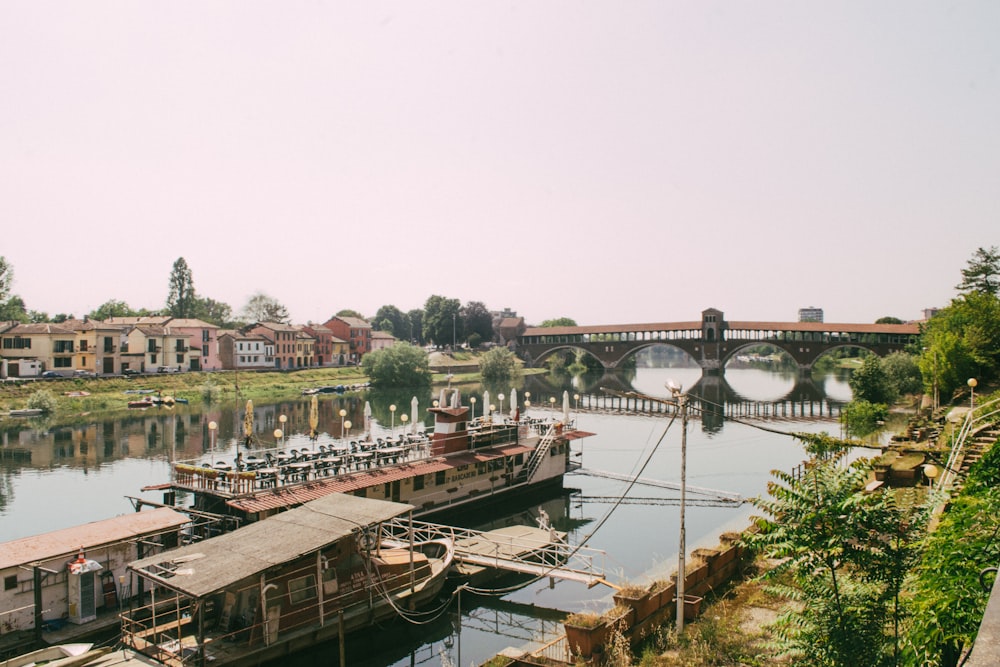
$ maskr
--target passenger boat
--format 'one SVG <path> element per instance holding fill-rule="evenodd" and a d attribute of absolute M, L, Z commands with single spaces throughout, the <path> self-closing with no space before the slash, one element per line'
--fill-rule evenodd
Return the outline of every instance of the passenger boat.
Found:
<path fill-rule="evenodd" d="M 70 643 L 50 646 L 0 662 L 0 667 L 33 667 L 43 664 L 47 667 L 81 667 L 94 661 L 109 652 L 110 648 L 100 648 L 94 649 L 92 643 Z"/>
<path fill-rule="evenodd" d="M 437 597 L 446 580 L 455 550 L 451 539 L 444 538 L 405 542 L 391 541 L 389 532 L 382 533 L 386 524 L 395 524 L 399 533 L 414 535 L 403 516 L 412 513 L 411 505 L 333 494 L 228 533 L 131 562 L 128 569 L 145 604 L 122 613 L 122 644 L 167 666 L 202 665 L 260 664 L 425 606 Z"/>
<path fill-rule="evenodd" d="M 171 482 L 145 487 L 143 491 L 165 490 L 165 502 L 172 505 L 178 491 L 192 495 L 194 509 L 252 522 L 325 495 L 341 493 L 413 504 L 416 516 L 426 517 L 462 507 L 513 497 L 526 491 L 561 486 L 563 477 L 574 465 L 570 456 L 570 441 L 593 434 L 577 430 L 566 413 L 555 413 L 547 419 L 484 417 L 468 424 L 468 408 L 460 405 L 455 391 L 450 406 L 429 408 L 436 421 L 431 437 L 414 435 L 376 441 L 336 441 L 301 450 L 254 450 L 244 459 L 241 452 L 236 462 L 197 460 L 174 463 Z"/>

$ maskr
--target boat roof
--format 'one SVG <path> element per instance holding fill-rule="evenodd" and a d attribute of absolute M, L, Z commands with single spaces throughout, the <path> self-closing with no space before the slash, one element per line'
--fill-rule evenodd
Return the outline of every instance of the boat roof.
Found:
<path fill-rule="evenodd" d="M 532 448 L 516 444 L 509 444 L 440 457 L 347 473 L 333 477 L 317 479 L 304 484 L 260 491 L 228 500 L 226 505 L 250 515 L 296 505 L 337 493 L 349 493 L 381 483 L 388 483 L 461 467 L 516 454 L 530 452 Z"/>
<path fill-rule="evenodd" d="M 340 494 L 332 494 L 222 535 L 129 563 L 129 568 L 183 594 L 193 597 L 202 597 L 337 542 L 359 529 L 397 517 L 414 509 L 413 505 Z"/>
<path fill-rule="evenodd" d="M 0 570 L 34 562 L 45 562 L 75 554 L 82 548 L 87 551 L 157 533 L 178 528 L 191 522 L 190 517 L 173 509 L 162 507 L 125 514 L 112 518 L 10 541 L 0 545 Z"/>

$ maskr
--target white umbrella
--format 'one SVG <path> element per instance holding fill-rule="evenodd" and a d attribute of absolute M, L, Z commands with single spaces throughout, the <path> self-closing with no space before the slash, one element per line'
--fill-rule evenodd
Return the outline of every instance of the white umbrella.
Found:
<path fill-rule="evenodd" d="M 418 416 L 418 400 L 416 396 L 413 396 L 411 400 L 410 417 L 411 428 L 411 432 L 415 434 L 417 432 Z"/>
<path fill-rule="evenodd" d="M 370 436 L 371 428 L 371 421 L 372 411 L 370 405 L 371 404 L 366 400 L 363 412 L 364 420 L 364 428 L 366 435 Z"/>
<path fill-rule="evenodd" d="M 516 388 L 512 388 L 510 395 L 510 415 L 511 419 L 516 418 L 518 411 L 517 397 L 517 393 Z"/>
<path fill-rule="evenodd" d="M 570 401 L 568 391 L 564 391 L 563 396 L 563 401 L 562 405 L 563 411 L 563 420 L 564 424 L 568 425 L 570 421 Z"/>
<path fill-rule="evenodd" d="M 492 417 L 492 412 L 490 409 L 490 394 L 488 390 L 483 392 L 483 414 Z"/>

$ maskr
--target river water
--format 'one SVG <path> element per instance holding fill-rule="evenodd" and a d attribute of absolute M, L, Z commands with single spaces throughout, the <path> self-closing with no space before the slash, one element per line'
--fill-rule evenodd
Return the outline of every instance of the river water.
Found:
<path fill-rule="evenodd" d="M 497 512 L 472 512 L 453 521 L 474 528 L 508 523 L 535 523 L 542 508 L 571 542 L 605 552 L 600 561 L 610 581 L 643 582 L 675 571 L 679 538 L 679 492 L 655 486 L 634 485 L 620 505 L 614 501 L 626 492 L 626 483 L 600 475 L 605 473 L 679 482 L 682 423 L 661 414 L 630 414 L 617 411 L 622 390 L 667 397 L 666 381 L 680 383 L 689 391 L 692 418 L 687 429 L 687 485 L 751 497 L 764 493 L 772 469 L 791 470 L 805 455 L 794 438 L 759 429 L 756 425 L 787 432 L 839 432 L 839 406 L 851 397 L 844 375 L 801 379 L 797 375 L 756 369 L 727 369 L 724 378 L 701 378 L 698 368 L 640 368 L 628 374 L 579 379 L 532 375 L 521 381 L 516 394 L 521 413 L 544 415 L 562 410 L 563 394 L 568 391 L 571 415 L 580 429 L 596 434 L 574 443 L 574 456 L 584 468 L 564 479 L 565 492 L 538 503 Z M 171 461 L 210 456 L 232 461 L 241 429 L 245 404 L 179 405 L 173 409 L 131 411 L 97 421 L 78 415 L 70 426 L 27 420 L 0 431 L 0 542 L 131 512 L 128 496 L 160 501 L 159 493 L 141 493 L 141 487 L 167 481 Z M 400 623 L 352 638 L 348 646 L 349 664 L 375 667 L 426 664 L 478 665 L 507 646 L 523 646 L 551 638 L 562 629 L 558 621 L 565 612 L 610 607 L 610 589 L 545 579 L 495 597 L 465 595 L 435 622 L 413 627 Z M 342 429 L 356 432 L 364 422 L 365 402 L 371 407 L 373 432 L 409 429 L 412 392 L 321 395 L 319 431 L 337 437 Z M 710 495 L 689 493 L 686 511 L 687 549 L 714 545 L 719 533 L 745 528 L 752 514 L 751 505 L 713 506 Z M 307 442 L 309 402 L 308 398 L 272 403 L 254 402 L 255 434 L 262 444 L 274 445 L 274 430 L 284 424 L 288 449 Z M 336 662 L 336 647 L 320 647 L 294 660 L 293 666 Z M 433 398 L 428 390 L 418 396 L 417 422 L 430 426 L 425 410 Z M 463 387 L 463 398 L 477 397 L 476 414 L 483 413 L 483 387 Z M 510 409 L 510 388 L 492 387 L 489 400 L 499 408 L 499 394 L 505 394 L 504 412 Z M 215 439 L 207 427 L 210 420 L 219 424 Z"/>

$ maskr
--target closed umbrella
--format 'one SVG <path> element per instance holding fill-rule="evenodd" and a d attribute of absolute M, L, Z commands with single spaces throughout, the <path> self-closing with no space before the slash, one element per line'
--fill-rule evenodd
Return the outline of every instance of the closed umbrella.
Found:
<path fill-rule="evenodd" d="M 416 396 L 413 396 L 411 400 L 410 418 L 411 428 L 411 432 L 415 434 L 417 432 L 418 416 L 418 400 Z"/>
<path fill-rule="evenodd" d="M 244 421 L 244 443 L 246 447 L 250 447 L 252 438 L 254 421 L 253 412 L 253 405 L 252 400 L 247 400 Z"/>
<path fill-rule="evenodd" d="M 563 407 L 563 423 L 567 425 L 569 424 L 570 414 L 570 401 L 568 391 L 564 391 L 563 396 L 562 409 Z"/>
<path fill-rule="evenodd" d="M 510 395 L 510 415 L 511 419 L 517 419 L 519 413 L 517 399 L 517 393 L 516 388 L 512 388 Z"/>
<path fill-rule="evenodd" d="M 309 419 L 309 423 L 311 431 L 309 436 L 312 440 L 316 439 L 318 435 L 317 430 L 319 418 L 318 399 L 316 395 L 312 395 L 311 401 Z"/>
<path fill-rule="evenodd" d="M 488 415 L 492 420 L 492 412 L 490 409 L 490 394 L 488 390 L 483 392 L 483 409 L 484 415 Z"/>
<path fill-rule="evenodd" d="M 372 411 L 371 408 L 370 403 L 366 400 L 363 412 L 364 420 L 364 430 L 366 435 L 366 439 L 370 440 Z"/>

